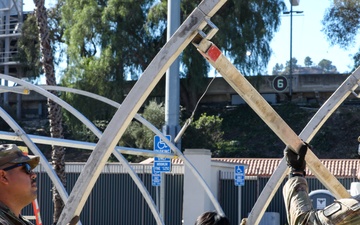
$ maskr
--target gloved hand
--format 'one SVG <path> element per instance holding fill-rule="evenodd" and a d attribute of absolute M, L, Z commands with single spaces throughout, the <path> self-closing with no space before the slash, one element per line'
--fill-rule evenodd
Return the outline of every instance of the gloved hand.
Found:
<path fill-rule="evenodd" d="M 75 215 L 72 219 L 67 225 L 75 225 L 79 222 L 80 218 L 77 214 L 76 217 Z"/>
<path fill-rule="evenodd" d="M 297 154 L 296 152 L 295 152 L 288 147 L 285 149 L 284 154 L 286 158 L 287 164 L 290 168 L 291 166 L 291 172 L 302 172 L 304 176 L 305 174 L 305 170 L 306 166 L 305 157 L 307 150 L 308 146 L 310 149 L 310 146 L 306 143 L 304 143 L 300 148 Z"/>
<path fill-rule="evenodd" d="M 241 225 L 246 225 L 247 219 L 248 218 L 243 218 L 240 224 Z"/>

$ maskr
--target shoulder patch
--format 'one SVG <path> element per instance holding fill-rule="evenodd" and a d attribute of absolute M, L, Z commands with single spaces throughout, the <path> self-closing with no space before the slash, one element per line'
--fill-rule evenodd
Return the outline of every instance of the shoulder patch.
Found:
<path fill-rule="evenodd" d="M 336 202 L 330 205 L 325 208 L 324 207 L 323 213 L 325 217 L 328 217 L 337 212 L 340 210 L 341 210 L 341 204 L 338 202 Z"/>

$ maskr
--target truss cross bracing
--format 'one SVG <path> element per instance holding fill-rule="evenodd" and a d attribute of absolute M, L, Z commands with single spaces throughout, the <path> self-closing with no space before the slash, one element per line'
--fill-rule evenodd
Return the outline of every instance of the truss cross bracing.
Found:
<path fill-rule="evenodd" d="M 273 110 L 256 90 L 222 54 L 219 49 L 209 41 L 218 30 L 210 19 L 226 1 L 224 0 L 206 0 L 199 4 L 160 51 L 150 64 L 141 77 L 136 83 L 121 105 L 99 96 L 81 91 L 59 87 L 38 87 L 11 76 L 0 74 L 0 79 L 17 83 L 22 86 L 11 88 L 4 87 L 2 91 L 12 91 L 18 93 L 26 93 L 30 90 L 35 91 L 53 100 L 70 112 L 86 125 L 100 140 L 95 144 L 79 142 L 72 140 L 63 140 L 27 135 L 22 129 L 4 110 L 0 108 L 0 115 L 11 127 L 16 132 L 12 133 L 0 132 L 0 138 L 11 140 L 21 140 L 36 154 L 42 157 L 41 163 L 45 165 L 47 172 L 57 188 L 66 204 L 57 224 L 66 224 L 75 216 L 79 215 L 108 157 L 113 153 L 123 165 L 127 167 L 130 175 L 142 193 L 152 211 L 157 224 L 164 224 L 163 220 L 149 194 L 139 178 L 122 155 L 123 154 L 156 155 L 149 150 L 126 149 L 116 146 L 119 140 L 132 119 L 134 118 L 150 128 L 154 133 L 163 137 L 164 142 L 170 146 L 172 153 L 167 156 L 172 157 L 176 155 L 183 160 L 197 178 L 210 198 L 219 214 L 225 214 L 210 190 L 207 184 L 198 172 L 175 145 L 168 140 L 164 135 L 136 113 L 167 69 L 185 48 L 192 42 L 209 62 L 223 75 L 225 79 L 247 102 L 254 110 L 284 142 L 296 151 L 299 147 L 302 140 L 309 142 L 319 129 L 349 94 L 354 93 L 359 84 L 360 72 L 359 68 L 352 74 L 344 82 L 324 104 L 306 126 L 298 137 Z M 52 141 L 63 146 L 76 146 L 87 149 L 93 149 L 92 153 L 73 189 L 69 196 L 49 164 L 34 143 L 50 144 Z M 78 111 L 64 101 L 53 95 L 48 90 L 69 91 L 78 94 L 82 94 L 107 103 L 119 108 L 103 134 Z M 4 30 L 0 30 L 0 41 L 6 42 L 20 34 L 22 13 L 18 4 L 23 1 L 9 0 L 4 0 L 0 3 L 1 25 Z M 284 179 L 286 171 L 286 163 L 283 159 L 279 166 L 265 187 L 250 213 L 247 224 L 254 225 L 258 224 L 272 198 L 279 186 L 279 181 Z M 338 198 L 349 196 L 346 191 L 318 160 L 311 150 L 306 160 L 310 169 L 317 167 L 319 171 L 313 171 L 320 181 Z M 10 44 L 6 49 L 6 43 L 4 48 L 0 50 L 0 66 L 1 64 L 1 54 L 4 54 L 3 60 L 10 62 Z M 206 26 L 211 28 L 209 33 L 205 34 L 203 30 Z M 16 25 L 10 25 L 14 20 Z"/>

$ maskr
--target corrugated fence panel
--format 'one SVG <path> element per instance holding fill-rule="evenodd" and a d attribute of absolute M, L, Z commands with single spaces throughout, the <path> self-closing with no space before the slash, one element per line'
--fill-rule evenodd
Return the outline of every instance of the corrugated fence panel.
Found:
<path fill-rule="evenodd" d="M 218 194 L 220 203 L 226 215 L 229 219 L 232 224 L 239 224 L 239 188 L 241 188 L 241 218 L 245 218 L 248 214 L 255 203 L 258 195 L 258 181 L 255 179 L 250 179 L 246 178 L 245 186 L 239 187 L 235 186 L 234 177 L 234 172 L 228 172 L 220 171 L 220 189 Z"/>
<path fill-rule="evenodd" d="M 234 184 L 233 176 L 233 172 L 220 172 L 220 182 L 219 201 L 222 206 L 225 213 L 229 218 L 232 224 L 238 224 L 238 200 L 237 202 L 238 195 L 237 188 Z M 248 214 L 252 209 L 259 195 L 265 186 L 269 179 L 270 178 L 258 177 L 254 179 L 247 177 L 245 179 L 245 186 L 242 187 L 241 196 L 241 218 L 247 217 Z M 278 212 L 280 215 L 280 224 L 287 224 L 286 213 L 284 201 L 282 193 L 283 186 L 287 180 L 286 178 L 281 184 L 275 195 L 266 210 L 266 212 Z M 318 179 L 312 177 L 307 179 L 309 186 L 309 191 L 321 189 L 325 189 L 325 188 Z M 350 189 L 351 182 L 356 181 L 352 178 L 339 178 L 338 180 L 343 184 L 346 189 Z"/>
<path fill-rule="evenodd" d="M 105 167 L 94 187 L 80 215 L 81 220 L 84 225 L 112 224 L 147 225 L 155 225 L 156 223 L 151 211 L 139 190 L 129 175 L 120 164 L 110 164 Z M 164 220 L 166 225 L 182 225 L 183 183 L 183 169 L 174 167 L 175 172 L 166 174 L 165 179 L 165 216 Z M 239 192 L 239 187 L 234 186 L 233 172 L 220 172 L 219 189 L 219 201 L 225 213 L 229 218 L 232 224 L 238 224 L 239 210 L 238 198 Z M 52 198 L 52 183 L 44 169 L 40 166 L 36 169 L 38 185 L 38 199 L 40 207 L 43 224 L 52 224 L 53 207 Z M 254 177 L 246 177 L 245 186 L 241 187 L 241 218 L 247 217 L 262 190 L 270 178 Z M 281 184 L 279 189 L 270 203 L 267 212 L 278 212 L 280 215 L 280 224 L 287 224 L 286 215 L 282 193 L 282 189 L 286 179 Z M 151 166 L 147 165 L 138 165 L 133 169 L 135 170 L 156 203 L 156 187 L 151 187 Z M 73 164 L 67 167 L 67 189 L 69 194 L 75 184 L 84 165 Z M 309 191 L 321 189 L 326 189 L 316 178 L 307 178 L 309 185 Z M 339 178 L 339 180 L 348 190 L 352 182 L 356 181 L 352 178 Z M 33 215 L 32 205 L 28 205 L 22 212 L 23 215 Z"/>
<path fill-rule="evenodd" d="M 81 213 L 80 217 L 82 224 L 89 225 L 107 224 L 152 225 L 157 225 L 154 217 L 147 203 L 136 185 L 128 173 L 124 170 L 120 164 L 111 164 L 105 166 L 96 183 Z M 183 182 L 182 169 L 174 168 L 175 173 L 167 173 L 165 178 L 166 182 L 165 201 L 166 210 L 165 223 L 171 225 L 178 225 L 182 223 Z M 37 173 L 38 189 L 38 198 L 43 224 L 52 224 L 53 207 L 52 198 L 52 181 L 40 166 L 34 171 Z M 134 170 L 139 173 L 138 175 L 143 182 L 148 191 L 156 204 L 156 187 L 152 186 L 151 171 L 151 166 L 147 165 L 135 165 Z M 70 193 L 78 178 L 84 165 L 73 164 L 67 167 L 67 185 L 66 190 Z M 31 204 L 22 211 L 22 215 L 34 215 Z"/>
<path fill-rule="evenodd" d="M 166 225 L 180 225 L 182 224 L 183 204 L 183 192 L 184 176 L 181 174 L 166 174 L 165 179 L 166 186 L 165 191 L 166 189 L 165 197 L 166 201 L 165 202 L 165 216 L 164 221 Z"/>
<path fill-rule="evenodd" d="M 241 216 L 243 218 L 247 217 L 251 210 L 257 199 L 258 193 L 258 181 L 255 179 L 250 179 L 245 181 L 245 186 L 242 187 L 242 195 Z"/>
<path fill-rule="evenodd" d="M 280 224 L 285 224 L 287 223 L 285 207 L 284 200 L 282 193 L 283 187 L 286 181 L 286 178 L 280 185 L 278 190 L 275 194 L 266 211 L 267 212 L 276 212 L 280 214 Z M 260 190 L 262 191 L 269 179 L 269 178 L 260 177 L 258 178 L 259 186 Z"/>
<path fill-rule="evenodd" d="M 224 212 L 229 219 L 231 224 L 238 224 L 238 203 L 239 202 L 238 197 L 238 189 L 234 184 L 234 180 L 221 180 L 220 184 L 221 194 L 219 201 L 222 207 Z"/>
<path fill-rule="evenodd" d="M 84 224 L 134 224 L 155 225 L 156 223 L 149 207 L 136 185 L 128 174 L 118 174 L 112 173 L 110 174 L 102 173 L 95 185 L 81 214 L 81 219 Z M 153 195 L 151 186 L 149 186 L 149 182 L 144 181 L 144 185 L 150 190 L 149 193 Z M 150 177 L 145 180 L 151 180 L 151 174 L 142 174 L 139 178 Z"/>

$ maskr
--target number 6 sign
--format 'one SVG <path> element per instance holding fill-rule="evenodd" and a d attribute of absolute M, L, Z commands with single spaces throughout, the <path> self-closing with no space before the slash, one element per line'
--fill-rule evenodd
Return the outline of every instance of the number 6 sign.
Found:
<path fill-rule="evenodd" d="M 288 83 L 286 78 L 283 76 L 278 76 L 274 78 L 273 83 L 273 87 L 276 91 L 280 92 L 284 91 L 287 87 Z"/>

